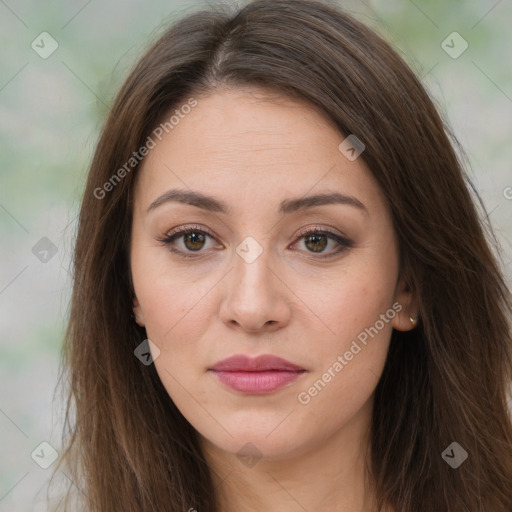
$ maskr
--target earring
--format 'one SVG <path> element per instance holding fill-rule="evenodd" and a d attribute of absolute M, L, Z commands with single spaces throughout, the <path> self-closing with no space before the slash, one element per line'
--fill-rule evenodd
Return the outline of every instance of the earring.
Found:
<path fill-rule="evenodd" d="M 409 317 L 410 320 L 413 325 L 416 325 L 417 323 L 417 319 L 412 317 Z"/>

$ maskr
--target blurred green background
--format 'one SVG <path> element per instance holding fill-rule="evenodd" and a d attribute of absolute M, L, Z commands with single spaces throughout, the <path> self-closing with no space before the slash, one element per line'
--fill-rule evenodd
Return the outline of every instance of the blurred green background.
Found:
<path fill-rule="evenodd" d="M 44 469 L 35 462 L 41 441 L 60 451 L 62 404 L 58 395 L 53 399 L 70 291 L 69 267 L 78 207 L 88 166 L 103 119 L 117 90 L 135 60 L 169 23 L 207 2 L 124 0 L 47 2 L 0 0 L 0 229 L 2 243 L 0 257 L 0 511 L 45 512 L 42 500 L 51 468 Z M 483 198 L 502 248 L 503 267 L 509 281 L 512 273 L 512 69 L 510 65 L 512 5 L 510 1 L 377 0 L 365 2 L 337 2 L 378 31 L 400 51 L 425 84 L 464 147 L 470 162 L 469 172 Z M 45 59 L 43 55 L 51 49 L 52 37 L 59 47 Z"/>

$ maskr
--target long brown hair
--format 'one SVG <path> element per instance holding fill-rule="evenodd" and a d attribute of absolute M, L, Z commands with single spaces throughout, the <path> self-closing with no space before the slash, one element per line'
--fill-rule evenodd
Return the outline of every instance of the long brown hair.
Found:
<path fill-rule="evenodd" d="M 388 357 L 375 393 L 371 435 L 371 462 L 367 473 L 375 489 L 379 509 L 388 503 L 398 512 L 477 511 L 508 512 L 512 511 L 512 426 L 507 406 L 507 392 L 512 379 L 511 300 L 492 247 L 496 240 L 483 221 L 485 210 L 455 150 L 456 141 L 414 73 L 383 38 L 330 3 L 312 0 L 254 0 L 233 13 L 221 7 L 192 13 L 170 27 L 140 59 L 118 93 L 103 128 L 90 168 L 81 207 L 75 251 L 72 303 L 62 363 L 63 373 L 69 380 L 66 423 L 65 451 L 53 475 L 66 465 L 66 474 L 80 488 L 87 510 L 102 512 L 123 511 L 218 511 L 212 476 L 192 427 L 172 402 L 152 365 L 142 365 L 133 352 L 147 335 L 131 318 L 133 293 L 128 254 L 131 226 L 133 185 L 138 165 L 125 163 L 145 144 L 162 117 L 191 99 L 214 92 L 217 87 L 259 86 L 310 102 L 339 128 L 341 134 L 354 134 L 366 145 L 363 157 L 388 200 L 400 246 L 401 271 L 419 298 L 420 321 L 417 328 L 407 332 L 393 331 Z M 455 470 L 442 454 L 455 442 L 467 452 L 468 458 Z"/>

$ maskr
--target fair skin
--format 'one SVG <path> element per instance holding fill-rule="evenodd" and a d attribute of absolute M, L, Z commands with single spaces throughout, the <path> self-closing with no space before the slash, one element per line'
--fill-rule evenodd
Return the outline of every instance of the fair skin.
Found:
<path fill-rule="evenodd" d="M 409 318 L 417 316 L 417 301 L 399 277 L 398 247 L 388 205 L 362 157 L 350 162 L 338 148 L 345 135 L 309 104 L 276 96 L 258 88 L 219 89 L 213 94 L 198 98 L 198 105 L 153 148 L 139 170 L 135 187 L 130 262 L 136 296 L 133 303 L 137 323 L 146 328 L 147 336 L 161 352 L 154 362 L 158 375 L 173 401 L 197 432 L 219 493 L 222 512 L 247 511 L 289 512 L 331 510 L 347 512 L 365 512 L 372 496 L 363 481 L 374 392 L 384 365 L 393 328 L 406 331 L 414 327 Z M 249 395 L 229 388 L 208 371 L 213 364 L 235 354 L 275 354 L 307 370 L 294 381 L 270 393 Z M 210 211 L 175 201 L 164 202 L 147 212 L 149 206 L 166 191 L 174 189 L 196 191 L 225 203 L 230 212 Z M 278 212 L 281 201 L 335 192 L 354 198 L 361 204 L 326 204 L 282 213 Z M 364 346 L 337 371 L 332 367 L 365 329 L 373 326 L 388 311 L 388 318 Z M 261 253 L 250 263 L 236 251 L 246 236 L 255 240 Z M 159 240 L 178 227 L 192 227 L 199 236 L 181 235 L 167 246 Z M 304 228 L 330 231 L 351 241 L 344 246 L 333 238 L 301 234 Z M 247 442 L 257 454 L 251 463 L 237 455 Z M 320 391 L 307 392 L 331 368 Z M 397 302 L 402 308 L 397 312 L 391 307 Z"/>

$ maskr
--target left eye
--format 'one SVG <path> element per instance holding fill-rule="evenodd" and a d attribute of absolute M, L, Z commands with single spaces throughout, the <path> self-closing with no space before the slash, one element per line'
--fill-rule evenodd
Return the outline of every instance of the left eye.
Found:
<path fill-rule="evenodd" d="M 300 233 L 299 239 L 304 239 L 305 246 L 313 253 L 320 254 L 318 257 L 319 259 L 332 257 L 344 251 L 344 250 L 353 246 L 353 242 L 347 238 L 336 233 L 324 229 L 314 228 Z M 326 253 L 324 250 L 327 246 L 329 241 L 333 241 L 338 247 Z"/>
<path fill-rule="evenodd" d="M 317 231 L 306 235 L 303 235 L 299 238 L 304 239 L 304 245 L 314 253 L 321 253 L 328 245 L 329 241 L 333 241 L 338 242 L 334 236 L 326 233 Z"/>
<path fill-rule="evenodd" d="M 195 228 L 185 228 L 157 240 L 161 242 L 169 248 L 169 250 L 186 258 L 196 257 L 193 253 L 206 252 L 202 250 L 208 238 L 214 239 L 213 235 L 201 229 Z M 304 244 L 312 253 L 321 254 L 320 258 L 324 258 L 332 256 L 341 252 L 345 249 L 353 245 L 350 240 L 335 233 L 325 230 L 313 229 L 301 233 L 299 240 L 304 238 Z M 324 255 L 324 250 L 328 245 L 328 241 L 334 241 L 339 247 L 331 251 Z M 184 248 L 176 248 L 176 241 L 181 239 Z"/>

